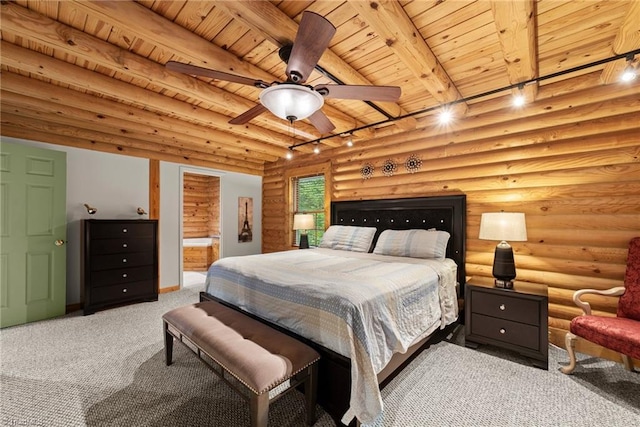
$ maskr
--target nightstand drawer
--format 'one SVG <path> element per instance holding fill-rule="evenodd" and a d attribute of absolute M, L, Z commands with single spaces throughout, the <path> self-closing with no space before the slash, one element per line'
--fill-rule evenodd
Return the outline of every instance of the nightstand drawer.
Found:
<path fill-rule="evenodd" d="M 472 314 L 480 314 L 532 325 L 539 325 L 540 321 L 540 302 L 535 300 L 527 299 L 520 297 L 513 297 L 506 295 L 484 292 L 481 290 L 474 290 L 472 296 L 473 301 L 472 306 Z"/>
<path fill-rule="evenodd" d="M 527 348 L 536 351 L 540 351 L 540 331 L 538 327 L 484 315 L 472 313 L 471 318 L 471 333 L 475 336 L 484 337 Z"/>

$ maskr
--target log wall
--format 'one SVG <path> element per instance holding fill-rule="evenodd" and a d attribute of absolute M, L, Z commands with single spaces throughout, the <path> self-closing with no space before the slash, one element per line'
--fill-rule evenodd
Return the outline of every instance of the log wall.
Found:
<path fill-rule="evenodd" d="M 465 118 L 446 128 L 438 127 L 430 116 L 419 120 L 419 128 L 397 135 L 357 142 L 353 148 L 338 148 L 315 155 L 299 155 L 291 161 L 283 160 L 265 165 L 263 184 L 263 252 L 289 249 L 286 238 L 287 197 L 284 171 L 300 165 L 331 163 L 331 200 L 347 200 L 413 197 L 460 193 L 467 195 L 466 272 L 478 280 L 492 280 L 493 251 L 497 242 L 478 240 L 480 213 L 504 210 L 526 213 L 528 242 L 513 242 L 518 279 L 548 290 L 550 341 L 561 346 L 570 320 L 581 312 L 572 302 L 573 291 L 583 288 L 605 289 L 622 284 L 628 241 L 640 233 L 640 84 L 597 86 L 598 72 L 540 88 L 537 101 L 517 111 L 510 107 L 508 98 L 499 98 L 473 105 Z M 589 299 L 596 313 L 615 315 L 616 298 L 594 296 Z M 617 355 L 580 341 L 577 350 L 614 359 Z M 419 171 L 410 174 L 403 164 L 411 154 L 422 161 Z M 384 176 L 381 169 L 386 160 L 398 165 L 392 176 Z M 368 163 L 374 166 L 374 175 L 369 179 L 362 179 L 361 168 Z"/>
<path fill-rule="evenodd" d="M 183 238 L 190 238 L 220 236 L 220 177 L 188 173 L 184 173 L 183 180 Z"/>

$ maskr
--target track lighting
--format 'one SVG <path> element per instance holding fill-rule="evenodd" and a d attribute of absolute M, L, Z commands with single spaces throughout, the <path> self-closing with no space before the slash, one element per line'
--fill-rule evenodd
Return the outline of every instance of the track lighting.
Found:
<path fill-rule="evenodd" d="M 86 203 L 85 202 L 84 206 L 86 209 L 88 213 L 88 214 L 93 215 L 97 212 L 97 208 L 95 208 L 91 206 Z"/>
<path fill-rule="evenodd" d="M 315 154 L 319 154 L 320 153 L 320 149 L 316 143 L 313 150 L 313 151 Z"/>
<path fill-rule="evenodd" d="M 352 138 L 349 138 L 347 141 L 346 145 L 349 147 L 352 147 L 353 146 L 353 142 Z"/>
<path fill-rule="evenodd" d="M 637 75 L 636 72 L 635 68 L 633 66 L 634 56 L 635 55 L 631 54 L 626 57 L 627 64 L 623 72 L 621 77 L 622 81 L 627 82 L 629 82 L 635 79 Z"/>
<path fill-rule="evenodd" d="M 636 49 L 631 51 L 563 70 L 539 77 L 535 77 L 520 83 L 502 87 L 455 100 L 447 104 L 431 106 L 399 116 L 390 118 L 351 129 L 345 131 L 339 135 L 341 138 L 348 134 L 373 127 L 424 114 L 448 107 L 452 105 L 460 104 L 494 95 L 498 93 L 533 83 L 539 84 L 541 82 L 611 62 L 626 58 L 627 62 L 627 66 L 621 80 L 630 81 L 636 78 L 637 72 L 633 64 L 635 54 L 640 54 L 640 49 Z M 296 143 L 288 148 L 291 149 L 309 144 L 316 144 L 324 140 L 338 136 L 338 135 L 333 134 L 320 137 L 314 140 Z M 442 124 L 453 119 L 453 113 L 443 110 L 439 117 Z M 526 98 L 522 99 L 526 104 Z"/>
<path fill-rule="evenodd" d="M 439 116 L 439 120 L 441 124 L 446 124 L 450 122 L 452 120 L 453 116 L 450 110 L 446 109 L 443 109 L 440 114 Z"/>
<path fill-rule="evenodd" d="M 293 157 L 293 150 L 291 149 L 286 153 L 285 157 L 287 160 L 291 160 Z"/>
<path fill-rule="evenodd" d="M 525 98 L 523 93 L 524 85 L 525 84 L 519 84 L 518 87 L 518 91 L 516 95 L 514 95 L 513 100 L 512 102 L 514 107 L 522 107 L 525 103 Z"/>

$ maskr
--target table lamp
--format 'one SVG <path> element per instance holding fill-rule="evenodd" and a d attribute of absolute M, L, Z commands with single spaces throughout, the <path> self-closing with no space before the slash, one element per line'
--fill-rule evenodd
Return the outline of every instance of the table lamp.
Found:
<path fill-rule="evenodd" d="M 516 271 L 512 247 L 506 241 L 527 241 L 527 236 L 525 218 L 525 213 L 497 212 L 499 213 L 483 213 L 481 217 L 479 239 L 488 240 L 496 240 L 500 242 L 495 249 L 493 268 L 493 275 L 495 278 L 495 286 L 509 289 L 513 288 L 513 280 L 516 276 Z"/>
<path fill-rule="evenodd" d="M 302 214 L 298 213 L 294 215 L 293 230 L 301 230 L 300 237 L 299 249 L 309 249 L 308 236 L 306 230 L 315 228 L 315 223 L 313 214 Z"/>

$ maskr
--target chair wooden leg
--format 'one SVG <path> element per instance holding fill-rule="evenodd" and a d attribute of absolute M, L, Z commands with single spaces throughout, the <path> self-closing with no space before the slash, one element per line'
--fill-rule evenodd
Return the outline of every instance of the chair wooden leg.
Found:
<path fill-rule="evenodd" d="M 625 368 L 626 369 L 632 372 L 635 372 L 634 365 L 634 364 L 631 357 L 623 354 L 621 354 L 622 358 Z"/>
<path fill-rule="evenodd" d="M 259 395 L 252 395 L 250 399 L 250 407 L 251 427 L 267 427 L 268 422 L 269 400 L 269 394 L 270 393 L 266 392 Z"/>
<path fill-rule="evenodd" d="M 576 366 L 575 344 L 577 336 L 572 333 L 568 332 L 565 337 L 565 344 L 570 360 L 569 365 L 560 368 L 560 371 L 565 374 L 571 374 Z"/>

